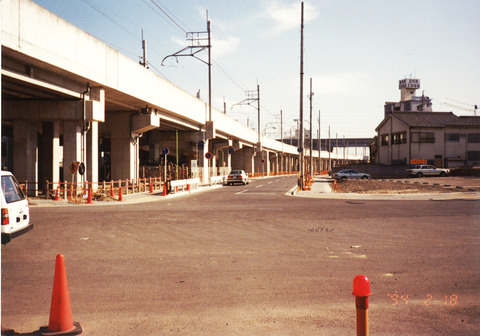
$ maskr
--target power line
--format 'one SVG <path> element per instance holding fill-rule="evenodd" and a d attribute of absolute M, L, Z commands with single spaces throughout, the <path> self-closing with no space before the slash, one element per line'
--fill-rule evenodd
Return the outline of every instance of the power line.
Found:
<path fill-rule="evenodd" d="M 105 17 L 120 28 L 130 35 L 135 39 L 138 41 L 140 41 L 137 36 L 136 36 L 130 32 L 125 28 L 117 22 L 111 18 L 101 10 L 90 2 L 89 0 L 83 0 L 86 4 L 90 6 L 96 10 Z"/>
<path fill-rule="evenodd" d="M 166 11 L 162 9 L 162 7 L 153 0 L 150 1 L 167 17 L 176 27 L 177 27 L 184 33 L 186 34 L 187 32 L 184 28 L 179 25 Z M 144 1 L 145 3 L 145 0 Z"/>

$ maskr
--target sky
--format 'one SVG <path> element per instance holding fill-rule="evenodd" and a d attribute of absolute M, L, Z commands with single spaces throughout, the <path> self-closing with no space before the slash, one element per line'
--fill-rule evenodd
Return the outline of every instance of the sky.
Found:
<path fill-rule="evenodd" d="M 317 0 L 304 2 L 304 61 L 303 102 L 304 126 L 309 130 L 310 102 L 310 78 L 312 82 L 313 133 L 317 134 L 320 114 L 321 138 L 327 138 L 329 129 L 332 138 L 374 137 L 377 125 L 383 120 L 385 102 L 400 101 L 399 80 L 405 78 L 417 78 L 421 80 L 421 87 L 416 96 L 424 94 L 432 99 L 434 111 L 451 111 L 458 115 L 473 115 L 473 105 L 480 105 L 480 0 L 391 0 Z M 235 105 L 247 98 L 246 91 L 260 89 L 261 131 L 272 137 L 280 138 L 280 111 L 282 111 L 284 139 L 295 133 L 300 107 L 301 1 L 283 0 L 33 0 L 38 4 L 103 41 L 137 62 L 142 54 L 142 34 L 147 43 L 147 59 L 151 70 L 194 96 L 200 91 L 201 100 L 208 101 L 208 66 L 193 57 L 166 58 L 162 65 L 162 59 L 190 45 L 186 38 L 186 32 L 206 32 L 208 19 L 211 23 L 212 47 L 212 106 L 222 112 L 225 105 L 227 115 L 252 128 L 257 128 L 257 106 Z M 198 56 L 207 61 L 206 51 Z"/>

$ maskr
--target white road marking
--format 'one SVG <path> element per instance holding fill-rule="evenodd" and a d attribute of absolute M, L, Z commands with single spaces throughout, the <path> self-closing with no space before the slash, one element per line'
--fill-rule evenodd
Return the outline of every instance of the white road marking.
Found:
<path fill-rule="evenodd" d="M 244 193 L 248 191 L 249 190 L 245 190 L 235 193 L 236 195 Z"/>
<path fill-rule="evenodd" d="M 255 187 L 257 188 L 262 187 L 264 185 L 259 185 L 257 186 Z"/>

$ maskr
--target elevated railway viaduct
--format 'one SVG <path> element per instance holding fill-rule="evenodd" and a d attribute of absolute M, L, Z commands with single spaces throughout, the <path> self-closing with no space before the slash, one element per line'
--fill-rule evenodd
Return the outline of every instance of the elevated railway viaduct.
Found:
<path fill-rule="evenodd" d="M 2 167 L 12 171 L 20 181 L 33 181 L 40 186 L 45 180 L 52 181 L 64 180 L 98 182 L 113 179 L 134 179 L 140 176 L 139 166 L 147 164 L 160 164 L 165 157 L 163 149 L 170 148 L 167 160 L 189 168 L 191 172 L 202 172 L 198 175 L 206 184 L 212 175 L 225 174 L 231 169 L 244 169 L 250 174 L 262 171 L 267 175 L 298 170 L 298 148 L 267 137 L 258 138 L 257 132 L 239 123 L 221 112 L 213 109 L 210 121 L 206 103 L 198 99 L 97 39 L 29 0 L 3 0 L 2 5 L 1 60 L 2 114 Z M 329 157 L 327 151 L 305 151 L 304 155 L 315 157 L 315 170 L 326 169 L 318 166 L 318 157 L 322 156 L 322 162 Z M 83 163 L 84 170 L 70 172 L 71 163 Z M 212 153 L 212 159 L 206 159 L 206 153 Z M 330 159 L 337 160 L 334 154 Z"/>

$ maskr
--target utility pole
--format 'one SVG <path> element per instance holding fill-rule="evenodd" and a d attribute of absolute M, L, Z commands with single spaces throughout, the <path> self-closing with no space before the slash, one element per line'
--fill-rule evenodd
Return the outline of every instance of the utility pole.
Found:
<path fill-rule="evenodd" d="M 329 173 L 331 170 L 331 139 L 330 130 L 330 126 L 329 124 L 328 133 L 328 161 L 328 167 Z"/>
<path fill-rule="evenodd" d="M 321 160 L 321 129 L 320 114 L 320 110 L 319 108 L 318 127 L 318 141 L 319 159 L 319 171 L 323 170 L 322 169 Z"/>
<path fill-rule="evenodd" d="M 258 96 L 257 102 L 258 120 L 258 140 L 257 149 L 258 151 L 262 151 L 261 142 L 261 134 L 260 111 L 260 87 L 258 83 L 257 85 L 257 98 Z"/>
<path fill-rule="evenodd" d="M 310 169 L 309 167 L 310 178 L 313 178 L 313 132 L 312 113 L 312 101 L 314 93 L 312 91 L 312 79 L 310 76 Z"/>
<path fill-rule="evenodd" d="M 262 150 L 261 139 L 261 132 L 260 117 L 261 113 L 260 106 L 260 87 L 258 83 L 256 92 L 252 90 L 245 91 L 247 98 L 240 102 L 235 104 L 231 106 L 232 110 L 234 106 L 239 105 L 248 105 L 253 106 L 252 103 L 257 102 L 258 124 L 258 139 L 256 152 L 261 152 Z M 262 178 L 263 176 L 263 162 L 262 164 Z M 248 118 L 247 120 L 247 128 L 248 126 Z"/>
<path fill-rule="evenodd" d="M 258 144 L 261 144 L 261 133 L 260 128 L 261 130 L 260 121 L 260 87 L 257 83 L 257 88 L 256 92 L 253 90 L 249 90 L 245 91 L 247 98 L 238 103 L 232 105 L 231 110 L 234 106 L 239 105 L 247 105 L 254 106 L 253 103 L 257 101 L 257 105 L 256 107 L 258 115 Z M 247 117 L 247 128 L 249 123 L 249 119 Z"/>
<path fill-rule="evenodd" d="M 167 58 L 172 57 L 178 58 L 179 57 L 186 56 L 193 57 L 208 65 L 208 79 L 209 95 L 209 99 L 208 103 L 209 109 L 208 121 L 212 123 L 212 112 L 211 73 L 211 65 L 212 67 L 211 58 L 211 26 L 210 22 L 207 16 L 207 31 L 195 32 L 186 32 L 186 40 L 191 42 L 191 46 L 186 47 L 179 51 L 173 54 L 167 56 L 163 59 L 161 64 L 163 65 L 163 63 Z M 206 49 L 207 49 L 208 55 L 208 60 L 207 62 L 197 56 L 197 54 Z M 203 42 L 207 41 L 206 46 Z"/>
<path fill-rule="evenodd" d="M 146 41 L 144 38 L 143 33 L 143 29 L 141 30 L 142 34 L 142 45 L 143 57 L 140 57 L 140 61 L 139 64 L 140 64 L 148 69 L 148 64 L 146 52 Z"/>
<path fill-rule="evenodd" d="M 338 133 L 336 133 L 336 143 L 335 141 L 336 147 L 336 154 L 337 164 L 338 162 Z"/>
<path fill-rule="evenodd" d="M 281 159 L 280 161 L 281 165 L 281 169 L 279 169 L 279 171 L 283 171 L 284 169 L 284 152 L 283 147 L 284 149 L 283 132 L 283 114 L 282 110 L 280 110 L 281 128 L 281 134 L 282 152 Z"/>
<path fill-rule="evenodd" d="M 304 190 L 304 155 L 303 148 L 304 144 L 303 117 L 303 84 L 304 68 L 303 70 L 304 62 L 303 56 L 304 52 L 304 1 L 301 4 L 301 40 L 300 63 L 300 106 L 299 110 L 300 128 L 300 135 L 298 140 L 299 146 L 298 148 L 299 154 L 300 167 L 299 172 L 299 182 L 298 180 L 300 190 Z"/>

